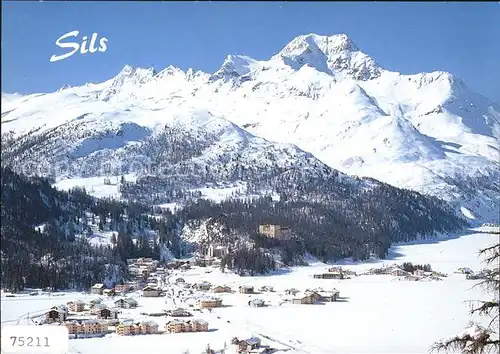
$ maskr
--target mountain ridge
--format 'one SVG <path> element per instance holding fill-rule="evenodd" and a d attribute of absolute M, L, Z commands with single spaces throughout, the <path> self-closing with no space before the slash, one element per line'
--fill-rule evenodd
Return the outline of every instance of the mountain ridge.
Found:
<path fill-rule="evenodd" d="M 181 110 L 189 107 L 209 112 L 214 116 L 227 120 L 252 134 L 274 142 L 297 145 L 331 167 L 349 174 L 375 178 L 398 187 L 408 188 L 440 197 L 468 210 L 478 219 L 496 220 L 499 205 L 495 171 L 499 166 L 500 109 L 498 104 L 470 90 L 459 77 L 443 71 L 405 75 L 382 68 L 345 35 L 323 36 L 308 34 L 294 39 L 268 60 L 255 60 L 242 54 L 225 57 L 220 69 L 211 74 L 190 70 L 185 71 L 171 66 L 161 71 L 125 66 L 117 76 L 101 83 L 63 89 L 57 93 L 19 97 L 5 96 L 7 106 L 4 110 L 4 96 L 2 92 L 2 128 L 27 133 L 26 122 L 18 122 L 24 116 L 38 116 L 45 128 L 58 125 L 44 121 L 36 109 L 30 110 L 29 103 L 38 100 L 46 106 L 53 102 L 67 112 L 70 105 L 74 118 L 99 112 L 108 117 L 128 116 L 130 121 L 150 127 L 143 116 L 180 109 L 180 116 L 190 116 Z M 460 197 L 461 192 L 469 189 L 487 174 L 492 182 L 492 188 L 479 191 L 465 202 Z M 61 116 L 65 122 L 69 116 L 51 108 L 42 115 Z M 461 175 L 473 185 L 466 187 L 450 180 Z"/>

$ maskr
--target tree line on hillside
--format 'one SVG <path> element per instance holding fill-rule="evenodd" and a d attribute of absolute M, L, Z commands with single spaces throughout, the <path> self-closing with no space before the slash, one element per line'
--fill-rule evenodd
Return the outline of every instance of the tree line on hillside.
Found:
<path fill-rule="evenodd" d="M 454 215 L 428 204 L 416 207 L 416 203 L 423 202 L 417 197 L 412 200 L 410 191 L 408 198 L 390 199 L 384 196 L 382 190 L 380 194 L 374 193 L 363 201 L 359 200 L 353 205 L 334 200 L 330 203 L 298 198 L 288 198 L 276 201 L 269 197 L 264 197 L 241 199 L 231 199 L 220 202 L 201 200 L 186 205 L 177 215 L 184 220 L 197 219 L 202 217 L 226 214 L 230 229 L 245 235 L 251 235 L 259 243 L 268 242 L 255 235 L 259 224 L 277 224 L 291 227 L 296 241 L 292 242 L 293 248 L 286 250 L 289 258 L 308 252 L 324 261 L 332 261 L 351 256 L 354 260 L 365 260 L 372 256 L 382 258 L 386 256 L 391 243 L 409 240 L 426 234 L 431 235 L 436 231 L 452 231 L 464 226 L 464 223 Z M 418 209 L 427 208 L 430 215 L 418 216 Z M 413 216 L 417 220 L 410 220 Z"/>
<path fill-rule="evenodd" d="M 126 258 L 149 257 L 159 258 L 161 244 L 167 244 L 171 250 L 179 256 L 180 252 L 179 240 L 176 234 L 177 220 L 168 212 L 160 219 L 148 215 L 150 209 L 140 204 L 119 202 L 108 199 L 96 199 L 86 194 L 84 189 L 77 188 L 68 192 L 56 191 L 47 180 L 19 175 L 7 168 L 2 167 L 1 174 L 1 263 L 1 287 L 12 290 L 19 290 L 25 287 L 49 287 L 57 289 L 71 288 L 84 289 L 97 282 L 121 274 L 120 279 L 113 279 L 109 281 L 119 281 L 128 278 L 126 263 Z M 85 237 L 76 237 L 77 234 L 86 235 L 92 218 L 99 218 L 102 224 L 97 227 L 116 232 L 116 236 L 112 238 L 112 245 L 92 246 Z M 147 235 L 148 230 L 157 231 L 159 240 L 151 241 Z M 113 269 L 113 276 L 108 273 Z M 133 234 L 136 242 L 132 241 Z"/>

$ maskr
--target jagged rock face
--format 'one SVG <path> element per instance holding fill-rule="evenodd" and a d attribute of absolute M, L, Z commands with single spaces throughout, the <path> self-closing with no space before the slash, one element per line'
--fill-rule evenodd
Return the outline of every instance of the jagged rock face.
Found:
<path fill-rule="evenodd" d="M 403 75 L 380 67 L 346 35 L 322 36 L 312 34 L 296 37 L 271 59 L 259 61 L 243 55 L 228 55 L 219 70 L 212 74 L 169 67 L 158 73 L 153 69 L 125 67 L 117 76 L 103 83 L 63 88 L 56 93 L 21 95 L 2 94 L 2 161 L 17 167 L 46 165 L 50 167 L 59 162 L 76 164 L 81 175 L 105 175 L 100 165 L 105 163 L 130 165 L 132 161 L 147 160 L 159 171 L 180 169 L 188 173 L 196 172 L 200 184 L 206 179 L 206 169 L 217 169 L 217 179 L 235 181 L 242 176 L 253 179 L 271 169 L 309 168 L 323 170 L 325 164 L 346 173 L 375 178 L 393 185 L 434 195 L 452 202 L 469 217 L 497 221 L 499 204 L 500 106 L 469 89 L 461 80 L 446 72 Z M 165 133 L 166 126 L 176 128 L 175 133 Z"/>
<path fill-rule="evenodd" d="M 310 35 L 300 36 L 291 41 L 280 53 L 273 58 L 275 61 L 281 59 L 286 64 L 296 70 L 300 68 L 304 65 L 308 65 L 318 70 L 342 79 L 349 78 L 365 81 L 379 77 L 382 69 L 368 56 L 360 50 L 348 36 L 344 34 L 332 36 L 319 36 L 311 33 Z"/>

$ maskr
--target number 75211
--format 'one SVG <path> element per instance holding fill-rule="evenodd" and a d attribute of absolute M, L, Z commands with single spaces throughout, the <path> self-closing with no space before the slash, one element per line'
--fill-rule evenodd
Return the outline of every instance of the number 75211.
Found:
<path fill-rule="evenodd" d="M 23 346 L 32 347 L 49 347 L 49 344 L 48 337 L 23 337 L 11 336 L 10 338 L 12 341 L 12 346 L 25 347 Z"/>

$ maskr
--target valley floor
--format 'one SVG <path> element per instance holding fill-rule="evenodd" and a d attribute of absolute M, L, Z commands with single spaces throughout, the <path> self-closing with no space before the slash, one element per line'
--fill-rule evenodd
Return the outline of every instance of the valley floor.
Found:
<path fill-rule="evenodd" d="M 195 267 L 186 271 L 176 271 L 166 280 L 165 289 L 178 277 L 183 277 L 188 284 L 205 280 L 217 285 L 228 285 L 235 290 L 240 285 L 253 285 L 257 289 L 264 285 L 272 286 L 276 292 L 249 295 L 236 293 L 219 294 L 225 307 L 197 313 L 194 318 L 204 318 L 209 324 L 210 332 L 167 334 L 122 337 L 113 333 L 100 338 L 70 340 L 71 353 L 158 353 L 181 354 L 187 350 L 193 354 L 201 353 L 208 344 L 217 351 L 227 345 L 227 353 L 234 353 L 234 347 L 230 343 L 233 337 L 245 338 L 255 335 L 261 338 L 264 344 L 291 353 L 325 354 L 332 353 L 426 353 L 434 341 L 461 331 L 470 321 L 467 300 L 484 299 L 488 297 L 477 288 L 472 288 L 476 281 L 466 280 L 465 275 L 452 273 L 460 267 L 468 267 L 476 271 L 484 267 L 477 255 L 478 250 L 498 242 L 499 235 L 483 233 L 473 233 L 459 237 L 443 240 L 420 242 L 392 247 L 389 258 L 378 262 L 355 264 L 344 262 L 341 267 L 361 273 L 373 267 L 407 261 L 417 264 L 430 264 L 434 270 L 449 274 L 443 281 L 401 281 L 391 275 L 363 275 L 344 280 L 313 279 L 312 274 L 326 271 L 330 266 L 314 261 L 309 267 L 299 267 L 279 271 L 270 276 L 240 277 L 233 274 L 223 274 L 217 269 Z M 30 312 L 31 316 L 42 313 L 51 307 L 72 300 L 81 299 L 87 302 L 97 296 L 79 293 L 54 294 L 49 295 L 5 297 L 2 293 L 1 310 L 2 327 L 8 324 L 26 324 L 26 313 Z M 318 287 L 328 290 L 335 288 L 340 291 L 341 301 L 312 305 L 284 304 L 282 294 L 287 287 L 301 290 Z M 147 319 L 141 312 L 156 312 L 182 305 L 182 299 L 172 296 L 156 298 L 144 298 L 138 293 L 132 295 L 139 301 L 139 308 L 132 310 L 123 310 L 119 318 Z M 250 298 L 262 298 L 270 305 L 262 308 L 248 307 Z M 163 317 L 151 317 L 163 331 L 167 319 Z"/>

